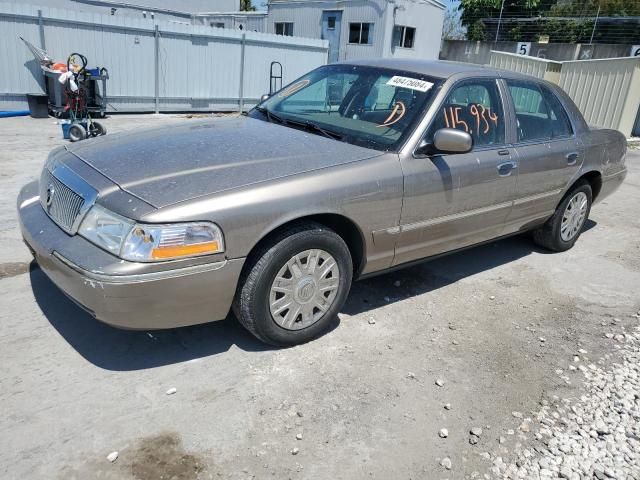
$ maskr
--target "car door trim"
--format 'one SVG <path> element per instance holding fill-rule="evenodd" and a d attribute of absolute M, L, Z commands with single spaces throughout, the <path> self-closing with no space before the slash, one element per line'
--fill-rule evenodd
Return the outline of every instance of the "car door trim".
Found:
<path fill-rule="evenodd" d="M 554 189 L 554 190 L 515 199 L 516 200 L 504 202 L 483 207 L 434 218 L 428 220 L 395 226 L 383 231 L 388 235 L 397 235 L 401 233 L 429 227 L 470 217 L 476 215 L 487 213 L 501 209 L 510 207 L 542 199 L 559 195 L 563 189 Z M 375 231 L 373 235 L 379 235 L 382 231 Z"/>
<path fill-rule="evenodd" d="M 534 201 L 558 195 L 562 192 L 562 189 L 555 189 L 555 190 L 544 192 L 537 194 L 518 198 L 514 200 L 513 204 L 515 206 Z"/>
<path fill-rule="evenodd" d="M 400 231 L 403 232 L 425 228 L 440 224 L 463 219 L 476 215 L 487 213 L 505 208 L 510 208 L 512 205 L 512 201 L 508 201 L 471 210 L 464 211 L 423 221 L 408 224 L 400 225 Z"/>

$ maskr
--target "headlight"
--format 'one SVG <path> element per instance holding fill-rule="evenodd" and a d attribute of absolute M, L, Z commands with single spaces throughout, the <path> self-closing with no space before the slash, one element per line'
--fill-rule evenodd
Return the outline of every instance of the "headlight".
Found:
<path fill-rule="evenodd" d="M 110 252 L 126 260 L 144 262 L 168 260 L 224 252 L 224 245 L 222 232 L 215 224 L 207 222 L 195 222 L 160 225 L 146 224 L 137 224 L 125 218 L 108 211 L 102 207 L 94 205 L 85 218 L 80 226 L 79 233 L 90 241 Z"/>
<path fill-rule="evenodd" d="M 222 234 L 219 228 L 213 224 L 204 222 L 161 225 L 135 225 L 127 237 L 122 248 L 121 257 L 128 260 L 137 261 L 148 261 L 165 260 L 224 252 L 224 248 Z"/>
<path fill-rule="evenodd" d="M 135 224 L 127 219 L 111 212 L 98 205 L 94 205 L 89 211 L 80 226 L 78 233 L 93 243 L 118 256 L 119 256 L 123 242 Z"/>

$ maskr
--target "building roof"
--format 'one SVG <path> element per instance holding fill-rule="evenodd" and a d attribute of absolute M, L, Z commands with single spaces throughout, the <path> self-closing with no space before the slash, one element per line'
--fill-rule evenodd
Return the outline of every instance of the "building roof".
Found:
<path fill-rule="evenodd" d="M 375 59 L 366 59 L 340 62 L 347 64 L 362 65 L 383 68 L 389 68 L 417 73 L 435 77 L 446 78 L 459 73 L 480 72 L 487 72 L 494 71 L 497 77 L 506 72 L 481 65 L 466 63 L 435 60 L 392 58 L 377 58 Z"/>
<path fill-rule="evenodd" d="M 316 3 L 327 4 L 340 4 L 338 8 L 342 9 L 350 3 L 362 3 L 368 0 L 315 0 Z M 403 0 L 405 1 L 409 1 L 417 3 L 429 4 L 438 8 L 445 10 L 446 6 L 444 2 L 440 0 Z M 298 3 L 311 3 L 311 0 L 268 0 L 267 5 L 277 4 Z M 328 5 L 322 5 L 321 8 L 326 9 Z"/>

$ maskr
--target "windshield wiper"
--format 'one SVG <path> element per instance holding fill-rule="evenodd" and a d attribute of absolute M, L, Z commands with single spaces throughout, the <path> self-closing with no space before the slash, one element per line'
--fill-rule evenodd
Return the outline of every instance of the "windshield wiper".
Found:
<path fill-rule="evenodd" d="M 285 125 L 288 123 L 282 118 L 273 113 L 268 109 L 267 108 L 262 106 L 257 106 L 259 107 L 255 107 L 256 110 L 264 114 L 267 118 L 269 122 L 273 123 L 274 120 L 279 123 Z"/>
<path fill-rule="evenodd" d="M 267 108 L 263 106 L 258 106 L 254 108 L 263 114 L 267 117 L 268 121 L 272 123 L 276 122 L 286 126 L 292 126 L 301 127 L 305 129 L 320 133 L 326 137 L 337 140 L 341 140 L 343 135 L 326 129 L 310 121 L 285 120 L 285 119 L 273 113 Z"/>
<path fill-rule="evenodd" d="M 304 126 L 312 130 L 320 133 L 328 138 L 338 140 L 342 140 L 342 135 L 336 132 L 328 130 L 312 122 L 308 121 L 304 122 Z"/>

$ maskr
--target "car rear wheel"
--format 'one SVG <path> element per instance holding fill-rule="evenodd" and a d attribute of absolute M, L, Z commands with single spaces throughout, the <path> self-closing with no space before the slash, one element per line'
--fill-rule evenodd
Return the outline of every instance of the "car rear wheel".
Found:
<path fill-rule="evenodd" d="M 327 227 L 314 222 L 289 228 L 278 235 L 253 254 L 243 272 L 234 302 L 233 309 L 240 323 L 258 338 L 266 343 L 278 346 L 290 346 L 306 342 L 326 331 L 345 302 L 351 284 L 353 268 L 349 250 L 342 238 Z"/>
<path fill-rule="evenodd" d="M 588 182 L 584 181 L 580 181 L 568 192 L 558 206 L 553 216 L 540 228 L 533 232 L 534 241 L 541 246 L 550 250 L 559 252 L 568 250 L 573 246 L 581 234 L 589 215 L 592 202 L 592 189 Z"/>

